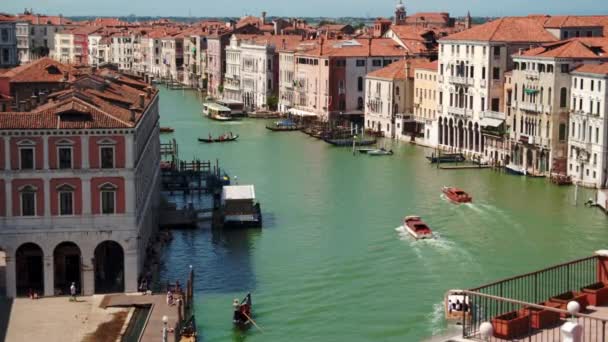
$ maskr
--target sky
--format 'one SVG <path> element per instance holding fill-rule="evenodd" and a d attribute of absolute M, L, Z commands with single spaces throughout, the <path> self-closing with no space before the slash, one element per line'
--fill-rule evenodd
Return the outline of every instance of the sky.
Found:
<path fill-rule="evenodd" d="M 238 17 L 247 14 L 259 15 L 262 11 L 267 11 L 269 16 L 298 17 L 315 17 L 319 16 L 336 17 L 348 16 L 365 17 L 390 17 L 393 13 L 396 0 L 225 0 L 70 0 L 0 0 L 0 12 L 19 13 L 25 8 L 32 8 L 35 13 L 70 16 L 86 15 L 113 16 L 126 16 L 132 14 L 143 16 L 155 16 Z M 608 0 L 410 0 L 403 0 L 409 13 L 432 11 L 450 12 L 454 16 L 463 16 L 469 10 L 473 16 L 502 16 L 511 15 L 546 14 L 608 15 Z"/>

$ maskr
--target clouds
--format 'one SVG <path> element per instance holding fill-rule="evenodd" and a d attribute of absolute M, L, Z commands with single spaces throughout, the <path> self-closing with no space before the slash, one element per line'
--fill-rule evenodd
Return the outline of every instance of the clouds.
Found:
<path fill-rule="evenodd" d="M 314 16 L 338 17 L 343 16 L 372 17 L 382 16 L 389 17 L 394 13 L 395 0 L 278 0 L 230 0 L 226 1 L 206 0 L 180 0 L 176 1 L 154 0 L 27 0 L 7 1 L 0 7 L 0 11 L 15 13 L 20 12 L 25 8 L 33 8 L 35 12 L 50 14 L 118 16 L 131 14 L 153 16 L 218 16 L 240 16 L 246 14 L 258 14 L 265 10 L 271 15 L 291 17 Z M 494 16 L 540 14 L 608 14 L 608 0 L 505 0 L 499 1 L 477 0 L 404 0 L 408 12 L 444 11 L 449 12 L 454 16 L 464 15 L 469 9 L 474 16 Z"/>

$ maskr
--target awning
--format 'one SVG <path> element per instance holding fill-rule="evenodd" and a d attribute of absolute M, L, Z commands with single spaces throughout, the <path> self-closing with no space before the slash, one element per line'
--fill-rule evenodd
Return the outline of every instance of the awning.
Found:
<path fill-rule="evenodd" d="M 529 95 L 535 94 L 539 92 L 539 90 L 537 89 L 530 89 L 526 88 L 525 90 L 524 88 L 524 92 Z"/>
<path fill-rule="evenodd" d="M 222 202 L 225 202 L 227 200 L 251 200 L 255 199 L 255 191 L 253 185 L 238 185 L 234 186 L 224 186 L 222 190 Z"/>
<path fill-rule="evenodd" d="M 498 127 L 505 122 L 503 120 L 492 118 L 490 118 L 486 117 L 481 120 L 480 125 L 483 127 Z"/>
<path fill-rule="evenodd" d="M 310 112 L 293 108 L 292 108 L 288 110 L 288 113 L 299 116 L 317 116 L 317 114 Z"/>
<path fill-rule="evenodd" d="M 354 110 L 350 111 L 340 112 L 339 115 L 364 115 L 364 112 L 361 110 Z"/>

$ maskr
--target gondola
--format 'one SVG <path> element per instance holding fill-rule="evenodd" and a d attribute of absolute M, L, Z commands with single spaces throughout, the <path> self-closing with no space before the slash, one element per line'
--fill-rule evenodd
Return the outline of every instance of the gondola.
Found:
<path fill-rule="evenodd" d="M 243 329 L 247 329 L 251 326 L 252 322 L 250 318 L 252 317 L 252 304 L 251 295 L 249 292 L 243 299 L 239 304 L 239 299 L 234 299 L 233 304 L 234 309 L 233 316 L 233 323 L 236 328 Z"/>
<path fill-rule="evenodd" d="M 231 142 L 236 141 L 239 137 L 239 135 L 235 135 L 235 136 L 228 138 L 214 138 L 210 139 L 206 138 L 198 138 L 199 143 L 200 142 L 209 143 L 218 143 Z"/>
<path fill-rule="evenodd" d="M 343 147 L 348 147 L 353 146 L 353 139 L 351 138 L 335 139 L 326 138 L 324 141 L 334 146 Z M 370 146 L 376 144 L 377 141 L 374 139 L 356 139 L 355 142 L 355 146 Z"/>
<path fill-rule="evenodd" d="M 160 127 L 160 133 L 170 133 L 174 132 L 174 129 L 170 127 Z"/>

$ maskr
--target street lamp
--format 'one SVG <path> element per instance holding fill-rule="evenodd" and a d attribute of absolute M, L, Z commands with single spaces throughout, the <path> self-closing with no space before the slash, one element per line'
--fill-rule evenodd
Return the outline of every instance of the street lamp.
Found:
<path fill-rule="evenodd" d="M 164 316 L 162 316 L 163 327 L 162 336 L 162 340 L 163 342 L 167 342 L 168 340 L 168 327 L 167 329 L 168 322 L 168 318 L 165 314 Z"/>

